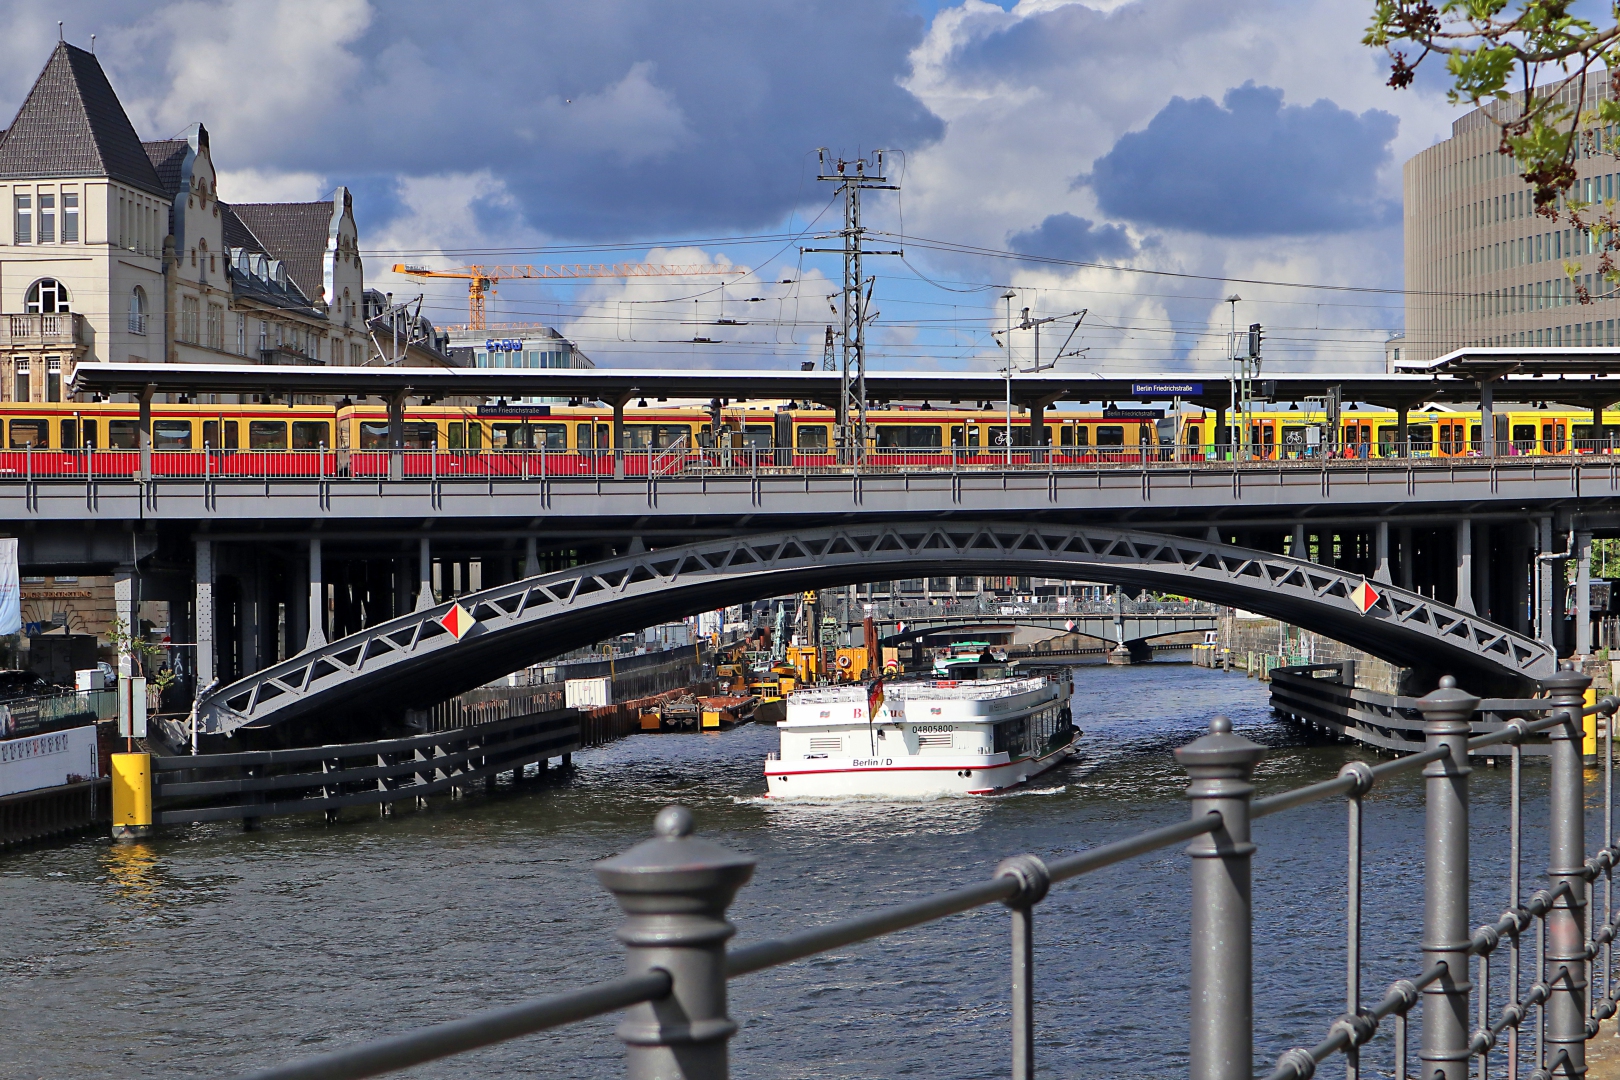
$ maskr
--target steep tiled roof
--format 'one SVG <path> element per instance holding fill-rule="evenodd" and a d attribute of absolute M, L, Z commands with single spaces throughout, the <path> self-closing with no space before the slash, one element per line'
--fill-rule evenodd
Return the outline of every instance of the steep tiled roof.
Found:
<path fill-rule="evenodd" d="M 262 253 L 266 250 L 261 242 L 236 214 L 231 206 L 221 203 L 223 241 L 227 248 L 242 248 L 251 252 Z"/>
<path fill-rule="evenodd" d="M 165 189 L 95 55 L 60 41 L 0 143 L 0 179 L 23 179 L 92 176 L 107 177 L 156 194 L 163 195 Z"/>
<path fill-rule="evenodd" d="M 247 227 L 269 255 L 284 262 L 289 276 L 304 294 L 315 301 L 324 296 L 324 259 L 334 207 L 332 202 L 301 203 L 232 204 L 230 208 L 243 226 Z"/>
<path fill-rule="evenodd" d="M 143 142 L 142 146 L 153 166 L 166 194 L 171 198 L 180 191 L 182 183 L 182 172 L 185 156 L 190 144 L 183 138 L 157 141 Z"/>

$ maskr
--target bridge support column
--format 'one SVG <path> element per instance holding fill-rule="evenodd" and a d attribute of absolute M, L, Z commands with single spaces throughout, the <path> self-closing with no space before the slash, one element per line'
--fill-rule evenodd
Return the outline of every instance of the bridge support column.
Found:
<path fill-rule="evenodd" d="M 1310 557 L 1306 532 L 1303 523 L 1296 523 L 1293 528 L 1290 557 L 1301 560 L 1309 561 Z"/>
<path fill-rule="evenodd" d="M 320 537 L 312 537 L 308 544 L 308 611 L 307 615 L 308 631 L 305 648 L 314 649 L 326 645 L 325 624 L 325 587 L 322 560 L 322 543 Z"/>
<path fill-rule="evenodd" d="M 1572 720 L 1549 729 L 1549 852 L 1548 881 L 1551 889 L 1568 888 L 1556 895 L 1552 909 L 1546 914 L 1545 969 L 1540 973 L 1550 990 L 1546 1005 L 1546 1061 L 1553 1075 L 1584 1076 L 1588 979 L 1586 952 L 1588 887 L 1585 875 L 1583 727 L 1580 712 L 1590 679 L 1576 671 L 1561 671 L 1541 683 L 1555 705 L 1568 709 Z M 1556 1065 L 1560 1054 L 1568 1056 L 1567 1072 Z"/>
<path fill-rule="evenodd" d="M 1191 946 L 1189 1080 L 1251 1080 L 1253 1073 L 1251 856 L 1256 846 L 1250 840 L 1249 819 L 1253 769 L 1265 749 L 1234 733 L 1230 719 L 1219 715 L 1210 721 L 1209 733 L 1174 753 L 1191 778 L 1187 793 L 1195 820 L 1215 811 L 1223 819 L 1220 830 L 1194 839 L 1186 849 L 1193 861 L 1191 875 Z"/>
<path fill-rule="evenodd" d="M 1554 570 L 1555 564 L 1550 558 L 1538 557 L 1535 563 L 1536 596 L 1535 611 L 1535 637 L 1547 644 L 1556 648 L 1553 613 Z M 1553 552 L 1553 524 L 1551 516 L 1543 516 L 1536 521 L 1536 537 L 1539 556 L 1547 556 Z"/>
<path fill-rule="evenodd" d="M 211 540 L 199 539 L 195 545 L 194 588 L 194 613 L 196 649 L 196 688 L 198 695 L 215 680 L 217 673 L 216 663 L 213 546 Z"/>
<path fill-rule="evenodd" d="M 525 538 L 525 549 L 523 577 L 531 577 L 539 575 L 541 571 L 537 551 L 537 538 L 531 535 Z"/>
<path fill-rule="evenodd" d="M 1402 402 L 1397 406 L 1397 455 L 1403 457 L 1411 456 L 1408 444 L 1408 437 L 1409 429 L 1408 424 L 1410 403 Z"/>
<path fill-rule="evenodd" d="M 1584 658 L 1592 653 L 1592 613 L 1590 599 L 1590 576 L 1592 545 L 1592 532 L 1579 530 L 1575 535 L 1575 557 L 1577 561 L 1574 652 Z"/>
<path fill-rule="evenodd" d="M 1436 690 L 1418 701 L 1424 720 L 1426 750 L 1449 749 L 1449 755 L 1429 763 L 1424 769 L 1426 800 L 1425 900 L 1422 945 L 1425 970 L 1443 962 L 1448 972 L 1422 991 L 1421 1076 L 1426 1080 L 1470 1080 L 1470 983 L 1469 877 L 1468 736 L 1479 699 L 1456 688 L 1455 680 L 1447 675 Z"/>
<path fill-rule="evenodd" d="M 423 611 L 436 605 L 433 588 L 431 546 L 429 538 L 423 536 L 419 541 L 418 568 L 418 593 L 415 607 L 415 611 Z"/>
<path fill-rule="evenodd" d="M 1479 384 L 1479 404 L 1481 415 L 1481 434 L 1479 452 L 1482 457 L 1494 457 L 1498 453 L 1495 438 L 1495 421 L 1493 397 L 1494 379 L 1482 379 Z"/>
<path fill-rule="evenodd" d="M 1410 591 L 1414 589 L 1415 557 L 1413 538 L 1413 529 L 1409 526 L 1403 526 L 1399 532 L 1399 539 L 1400 549 L 1399 554 L 1400 586 Z"/>
<path fill-rule="evenodd" d="M 155 386 L 148 384 L 139 395 L 139 418 L 137 436 L 140 458 L 139 466 L 141 480 L 150 480 L 152 476 L 151 465 L 151 428 L 152 420 L 151 409 L 152 399 L 155 393 Z"/>
<path fill-rule="evenodd" d="M 1391 583 L 1389 537 L 1389 523 L 1381 519 L 1375 526 L 1375 545 L 1374 558 L 1375 568 L 1373 576 L 1374 580 L 1386 584 Z"/>
<path fill-rule="evenodd" d="M 387 400 L 387 412 L 389 459 L 389 479 L 394 480 L 403 480 L 404 411 L 406 392 L 402 391 L 389 396 Z"/>
<path fill-rule="evenodd" d="M 1470 614 L 1476 614 L 1473 598 L 1473 563 L 1472 520 L 1464 518 L 1455 526 L 1456 552 L 1456 600 L 1454 606 L 1461 610 Z"/>
<path fill-rule="evenodd" d="M 1217 405 L 1215 409 L 1215 428 L 1212 438 L 1217 460 L 1225 460 L 1230 451 L 1230 444 L 1227 425 L 1227 409 L 1225 405 Z"/>

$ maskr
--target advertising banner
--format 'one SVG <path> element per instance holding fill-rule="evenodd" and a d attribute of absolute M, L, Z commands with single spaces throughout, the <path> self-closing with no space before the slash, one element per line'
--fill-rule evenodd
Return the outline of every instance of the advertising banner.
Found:
<path fill-rule="evenodd" d="M 17 634 L 21 629 L 20 606 L 20 585 L 18 563 L 18 541 L 14 538 L 0 539 L 0 635 Z"/>

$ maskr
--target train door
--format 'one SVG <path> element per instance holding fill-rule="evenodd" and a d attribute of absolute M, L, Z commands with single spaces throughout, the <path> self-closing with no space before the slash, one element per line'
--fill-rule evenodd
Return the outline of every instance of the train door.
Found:
<path fill-rule="evenodd" d="M 1542 421 L 1541 429 L 1542 433 L 1541 448 L 1543 453 L 1550 454 L 1562 454 L 1566 448 L 1567 421 L 1561 418 Z"/>
<path fill-rule="evenodd" d="M 791 464 L 792 455 L 793 415 L 785 409 L 780 409 L 774 415 L 774 441 L 776 449 L 775 458 L 777 466 L 786 466 Z"/>

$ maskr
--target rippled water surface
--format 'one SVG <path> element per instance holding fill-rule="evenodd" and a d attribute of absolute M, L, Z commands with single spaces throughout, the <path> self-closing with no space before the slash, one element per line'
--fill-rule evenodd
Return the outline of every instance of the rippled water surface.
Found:
<path fill-rule="evenodd" d="M 577 756 L 570 780 L 378 819 L 272 821 L 259 833 L 206 825 L 126 848 L 91 839 L 0 856 L 0 990 L 8 1030 L 0 1077 L 220 1077 L 618 974 L 617 909 L 591 873 L 592 864 L 645 838 L 657 808 L 675 799 L 692 807 L 706 836 L 757 857 L 758 870 L 731 910 L 740 942 L 781 933 L 982 877 L 1009 853 L 1062 854 L 1183 817 L 1185 776 L 1170 757 L 1219 711 L 1271 750 L 1258 775 L 1262 793 L 1329 777 L 1360 750 L 1308 741 L 1270 718 L 1263 686 L 1241 678 L 1173 664 L 1077 670 L 1075 718 L 1085 732 L 1081 759 L 1016 796 L 895 803 L 764 803 L 761 763 L 777 732 L 752 726 L 717 735 L 641 735 Z M 995 1077 L 1007 1075 L 1007 914 L 998 906 L 732 983 L 733 1074 L 742 1078 Z M 1058 887 L 1037 912 L 1039 1060 L 1043 1075 L 1101 1077 L 1185 1076 L 1187 859 L 1178 847 Z M 1257 1055 L 1268 1063 L 1286 1046 L 1315 1043 L 1343 1006 L 1344 805 L 1337 801 L 1276 816 L 1255 827 Z M 1406 778 L 1368 798 L 1367 996 L 1420 969 L 1422 781 Z M 418 1077 L 615 1077 L 623 1074 L 611 1020 L 600 1020 L 417 1069 Z M 1475 771 L 1476 923 L 1500 912 L 1505 769 Z M 1527 808 L 1541 806 L 1541 771 L 1528 769 Z M 1546 860 L 1528 857 L 1527 887 Z M 1526 852 L 1546 850 L 1533 831 Z"/>

